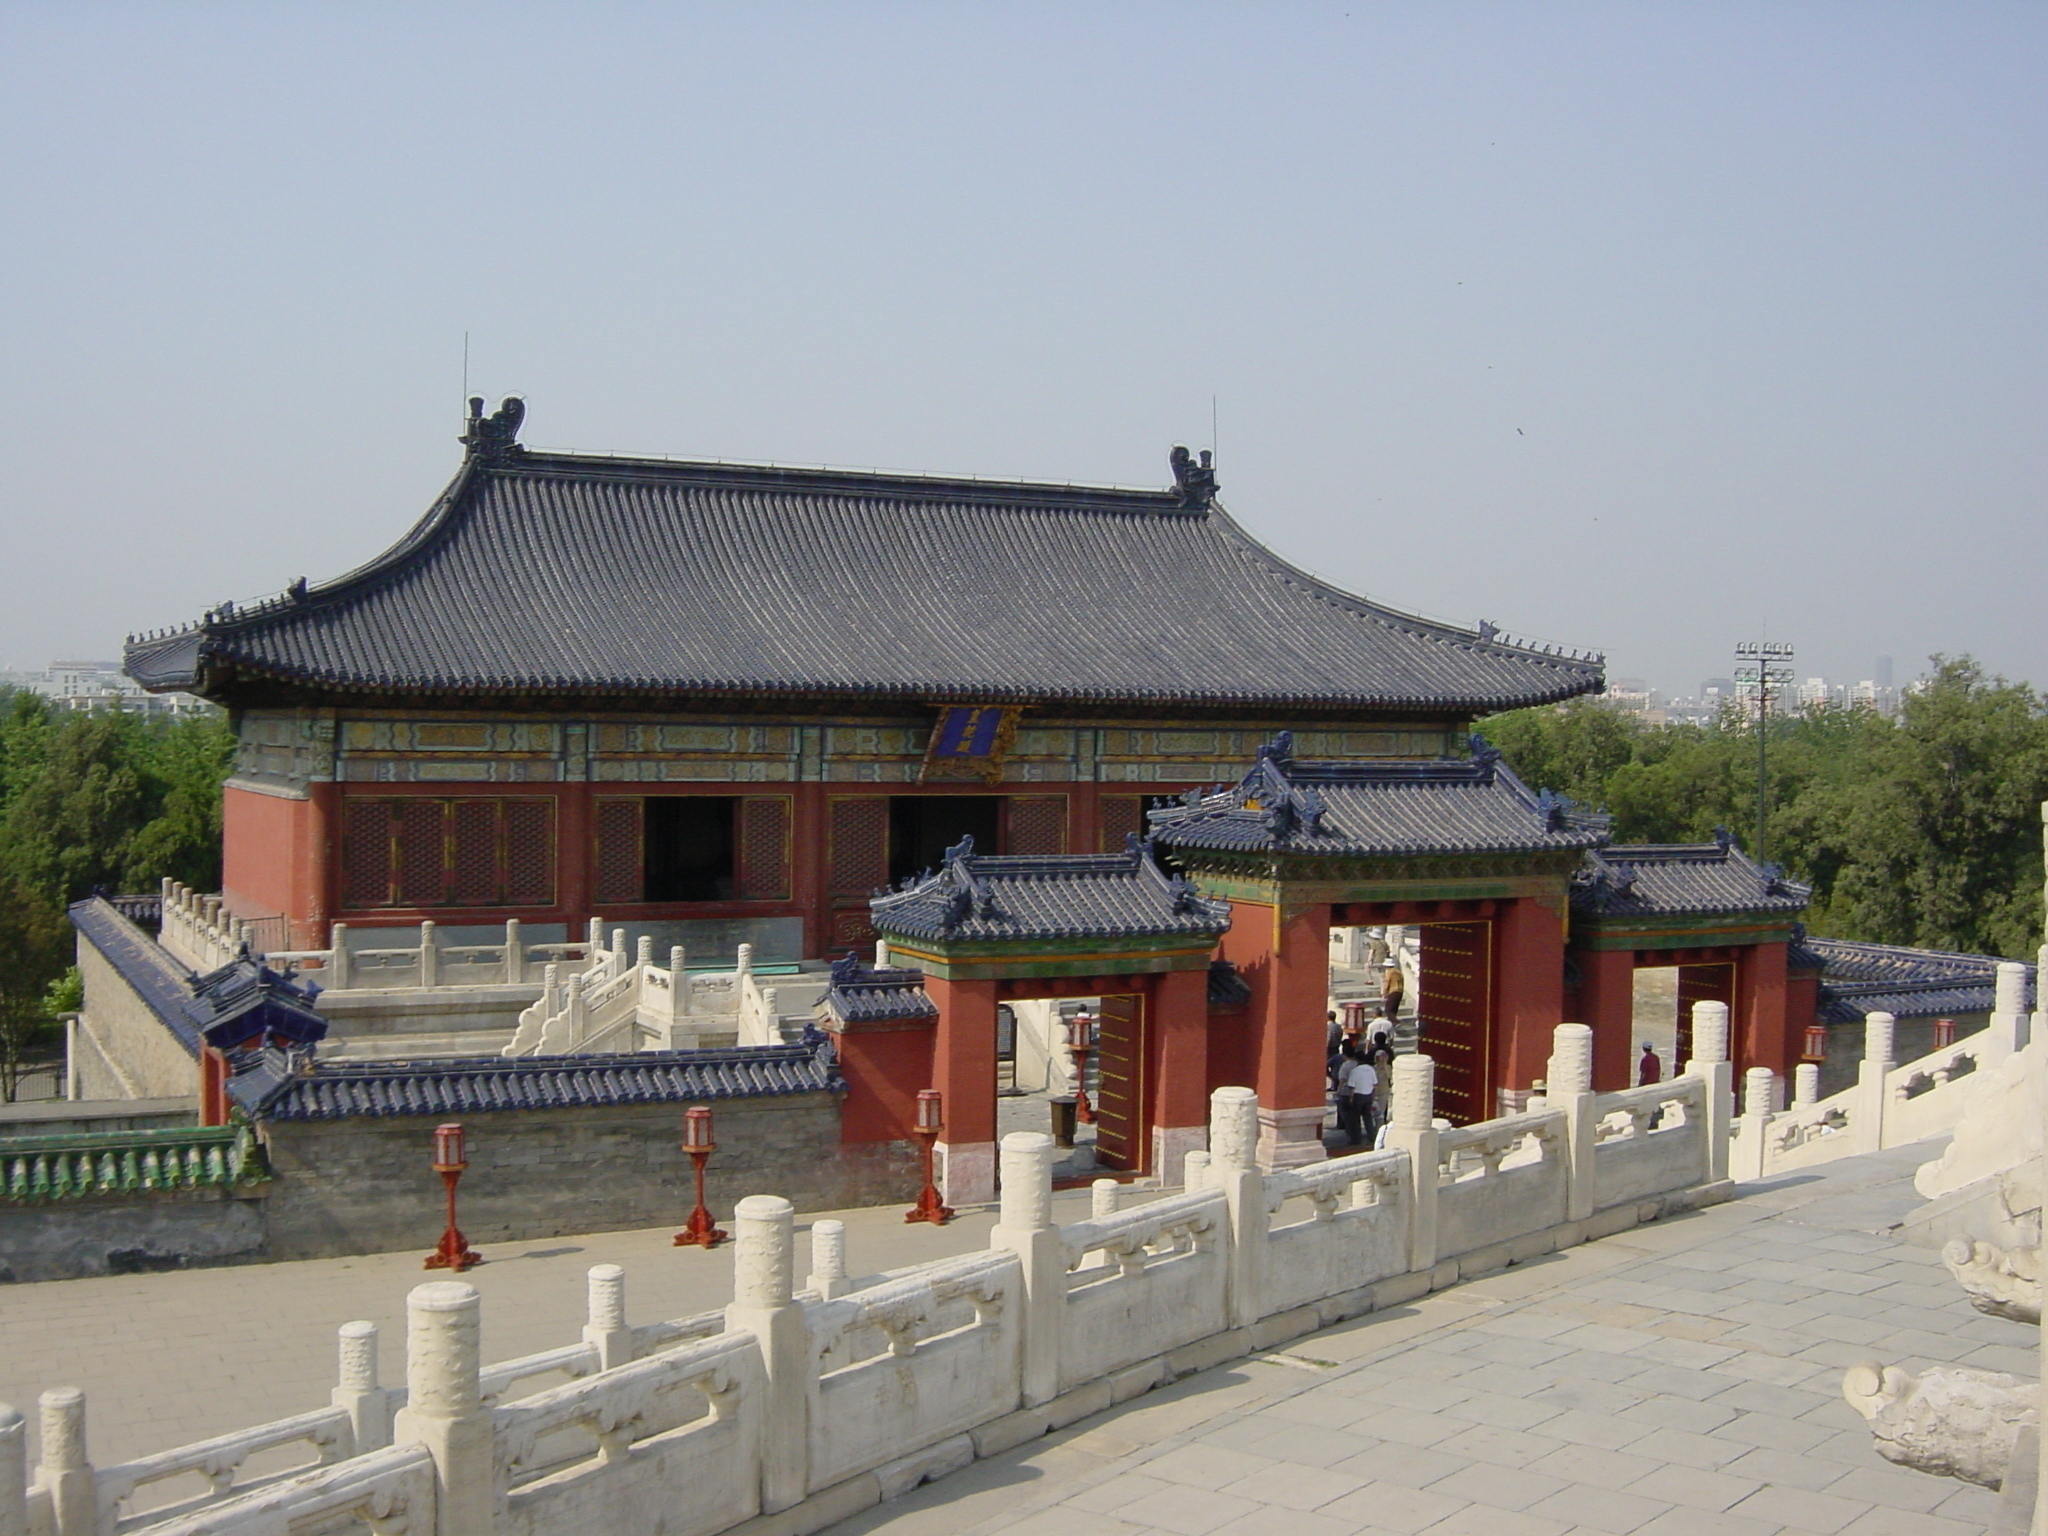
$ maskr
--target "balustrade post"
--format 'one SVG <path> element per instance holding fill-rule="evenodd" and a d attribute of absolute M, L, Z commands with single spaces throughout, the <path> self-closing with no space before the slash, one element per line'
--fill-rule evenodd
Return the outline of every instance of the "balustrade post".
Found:
<path fill-rule="evenodd" d="M 2048 1038 L 2048 943 L 2038 949 L 2035 973 L 2035 1008 L 2027 1020 L 2019 1042 L 2021 1049 L 2036 1039 Z M 2043 1436 L 2043 1443 L 2048 1445 L 2048 1436 Z"/>
<path fill-rule="evenodd" d="M 631 1362 L 633 1355 L 632 1332 L 626 1321 L 625 1270 L 617 1264 L 599 1264 L 587 1271 L 587 1321 L 582 1331 L 582 1340 L 598 1349 L 601 1370 L 609 1371 Z"/>
<path fill-rule="evenodd" d="M 1879 1011 L 1866 1015 L 1864 1055 L 1859 1065 L 1856 1110 L 1849 1127 L 1858 1152 L 1878 1151 L 1885 1147 L 1885 1124 L 1888 1105 L 1887 1077 L 1896 1064 L 1894 1060 L 1895 1017 L 1890 1013 Z"/>
<path fill-rule="evenodd" d="M 523 984 L 526 978 L 525 964 L 526 960 L 522 921 L 516 918 L 506 920 L 504 941 L 505 955 L 505 968 L 504 973 L 507 984 Z"/>
<path fill-rule="evenodd" d="M 86 1401 L 82 1389 L 60 1388 L 44 1392 L 40 1398 L 41 1455 L 35 1484 L 49 1493 L 53 1521 L 52 1536 L 99 1536 L 95 1474 L 88 1457 L 86 1434 Z"/>
<path fill-rule="evenodd" d="M 348 1411 L 353 1432 L 354 1454 L 360 1455 L 392 1444 L 392 1415 L 389 1395 L 379 1384 L 379 1332 L 375 1322 L 353 1321 L 341 1325 L 338 1331 L 339 1361 L 338 1384 L 331 1390 L 330 1404 Z"/>
<path fill-rule="evenodd" d="M 759 1348 L 767 1382 L 761 1421 L 761 1496 L 763 1513 L 773 1513 L 799 1503 L 807 1494 L 811 1367 L 808 1330 L 801 1306 L 794 1302 L 794 1210 L 789 1200 L 759 1195 L 742 1198 L 734 1212 L 735 1294 L 726 1314 L 727 1330 L 752 1332 Z"/>
<path fill-rule="evenodd" d="M 350 959 L 347 946 L 348 926 L 342 922 L 334 922 L 330 928 L 330 956 L 327 968 L 328 973 L 327 984 L 330 990 L 346 988 L 351 985 Z"/>
<path fill-rule="evenodd" d="M 604 950 L 604 926 L 602 918 L 593 916 L 588 922 L 586 930 L 586 946 L 589 952 L 587 959 L 594 964 Z"/>
<path fill-rule="evenodd" d="M 877 969 L 887 968 L 889 964 L 889 954 L 887 940 L 877 938 L 875 942 L 873 966 Z"/>
<path fill-rule="evenodd" d="M 1408 1160 L 1410 1222 L 1408 1264 L 1410 1272 L 1427 1273 L 1437 1264 L 1437 1198 L 1439 1178 L 1438 1133 L 1434 1126 L 1433 1101 L 1434 1061 L 1425 1054 L 1398 1055 L 1393 1064 L 1393 1087 L 1386 1146 L 1406 1152 Z"/>
<path fill-rule="evenodd" d="M 461 1281 L 438 1281 L 416 1286 L 408 1296 L 407 1404 L 395 1417 L 395 1443 L 424 1445 L 434 1460 L 437 1486 L 435 1536 L 492 1536 L 495 1477 L 491 1412 L 482 1405 L 480 1376 L 480 1297 L 475 1287 Z"/>
<path fill-rule="evenodd" d="M 1206 1149 L 1191 1149 L 1183 1155 L 1183 1192 L 1196 1191 L 1210 1187 L 1211 1155 Z"/>
<path fill-rule="evenodd" d="M 1059 1231 L 1052 1218 L 1052 1168 L 1056 1153 L 1051 1135 L 1040 1132 L 1013 1132 L 1003 1136 L 999 1148 L 1001 1190 L 999 1219 L 990 1236 L 990 1248 L 1011 1250 L 1019 1255 L 1024 1289 L 1023 1326 L 1023 1395 L 1026 1406 L 1046 1402 L 1058 1394 L 1062 1330 L 1066 1309 L 1067 1269 Z"/>
<path fill-rule="evenodd" d="M 1692 1015 L 1691 1059 L 1686 1063 L 1685 1072 L 1704 1081 L 1706 1105 L 1706 1183 L 1724 1183 L 1730 1176 L 1733 1099 L 1732 1063 L 1728 1060 L 1729 1010 L 1727 1003 L 1703 1000 L 1694 1004 Z"/>
<path fill-rule="evenodd" d="M 1980 1045 L 1982 1053 L 1977 1069 L 1983 1070 L 2005 1059 L 2023 1047 L 2029 1034 L 2025 997 L 2026 968 L 2022 963 L 2007 961 L 1997 964 L 1995 974 L 1994 1007 Z"/>
<path fill-rule="evenodd" d="M 1820 1097 L 1820 1068 L 1818 1063 L 1807 1062 L 1796 1065 L 1794 1076 L 1794 1102 L 1796 1106 L 1803 1107 L 1818 1104 Z"/>
<path fill-rule="evenodd" d="M 1595 1200 L 1595 1146 L 1597 1138 L 1597 1103 L 1592 1086 L 1593 1031 L 1589 1025 L 1565 1022 L 1553 1030 L 1553 1051 L 1547 1064 L 1546 1097 L 1550 1109 L 1564 1112 L 1568 1169 L 1567 1196 L 1567 1221 L 1582 1221 L 1593 1215 Z"/>
<path fill-rule="evenodd" d="M 26 1500 L 28 1485 L 28 1475 L 25 1418 L 10 1405 L 0 1403 L 0 1536 L 28 1536 Z"/>
<path fill-rule="evenodd" d="M 418 985 L 423 988 L 432 988 L 439 985 L 439 959 L 435 931 L 436 924 L 430 919 L 420 923 L 419 940 Z"/>
<path fill-rule="evenodd" d="M 827 1300 L 846 1294 L 852 1288 L 847 1268 L 845 1229 L 844 1222 L 827 1218 L 814 1221 L 811 1231 L 811 1270 L 805 1286 Z"/>
<path fill-rule="evenodd" d="M 1119 1209 L 1121 1187 L 1115 1179 L 1104 1177 L 1091 1182 L 1091 1219 L 1100 1220 L 1116 1215 Z"/>
<path fill-rule="evenodd" d="M 1768 1067 L 1753 1067 L 1745 1073 L 1743 1111 L 1734 1142 L 1731 1176 L 1739 1181 L 1760 1179 L 1764 1175 L 1767 1159 L 1767 1131 L 1773 1116 L 1773 1105 L 1776 1088 L 1775 1074 Z"/>
<path fill-rule="evenodd" d="M 1263 1176 L 1257 1164 L 1259 1105 L 1254 1089 L 1227 1085 L 1212 1092 L 1209 1139 L 1211 1156 L 1210 1186 L 1225 1195 L 1229 1218 L 1229 1310 L 1232 1327 L 1249 1327 L 1263 1316 L 1268 1222 Z"/>
<path fill-rule="evenodd" d="M 641 967 L 651 966 L 653 962 L 654 942 L 651 934 L 643 933 L 638 940 L 636 950 L 636 964 Z"/>

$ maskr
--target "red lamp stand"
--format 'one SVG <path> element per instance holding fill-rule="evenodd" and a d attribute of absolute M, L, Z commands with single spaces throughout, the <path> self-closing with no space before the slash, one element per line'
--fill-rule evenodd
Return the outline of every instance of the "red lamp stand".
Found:
<path fill-rule="evenodd" d="M 928 1222 L 935 1225 L 944 1225 L 956 1213 L 943 1203 L 934 1178 L 935 1143 L 943 1128 L 942 1094 L 937 1089 L 919 1090 L 917 1101 L 917 1121 L 913 1132 L 923 1143 L 923 1187 L 913 1208 L 904 1215 L 906 1223 Z"/>
<path fill-rule="evenodd" d="M 712 1133 L 712 1112 L 709 1106 L 692 1106 L 685 1112 L 683 1149 L 693 1160 L 695 1181 L 695 1204 L 683 1230 L 672 1239 L 675 1246 L 701 1246 L 707 1249 L 713 1248 L 726 1239 L 729 1234 L 717 1227 L 704 1199 L 705 1162 L 715 1149 Z"/>
<path fill-rule="evenodd" d="M 457 1185 L 466 1165 L 463 1127 L 458 1122 L 439 1125 L 434 1134 L 435 1145 L 433 1169 L 442 1177 L 446 1191 L 447 1225 L 436 1250 L 425 1258 L 424 1269 L 449 1269 L 459 1273 L 482 1262 L 482 1255 L 471 1249 L 457 1224 Z"/>

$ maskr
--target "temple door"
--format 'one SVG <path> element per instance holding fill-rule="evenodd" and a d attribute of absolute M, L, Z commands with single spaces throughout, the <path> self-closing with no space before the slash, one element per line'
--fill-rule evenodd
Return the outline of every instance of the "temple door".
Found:
<path fill-rule="evenodd" d="M 1097 1136 L 1096 1157 L 1104 1166 L 1125 1171 L 1142 1170 L 1150 1135 L 1143 1123 L 1143 997 L 1127 994 L 1103 996 L 1098 1021 L 1095 1059 L 1098 1075 L 1098 1087 L 1094 1103 Z"/>
<path fill-rule="evenodd" d="M 1488 1082 L 1492 985 L 1490 923 L 1431 923 L 1420 928 L 1419 1049 L 1435 1061 L 1435 1113 L 1460 1125 L 1491 1117 L 1494 1109 L 1485 1103 Z"/>

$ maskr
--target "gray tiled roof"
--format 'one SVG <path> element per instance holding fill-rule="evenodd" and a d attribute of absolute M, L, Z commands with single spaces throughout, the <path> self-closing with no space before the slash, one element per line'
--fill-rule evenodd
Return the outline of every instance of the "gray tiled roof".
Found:
<path fill-rule="evenodd" d="M 2003 962 L 1997 957 L 1805 936 L 1800 947 L 1823 963 L 1819 1015 L 1824 1023 L 1856 1023 L 1872 1012 L 1888 1012 L 1903 1019 L 1987 1013 L 1994 1007 L 1996 967 Z M 2025 998 L 2028 1007 L 2036 1006 L 2036 967 L 2028 965 Z"/>
<path fill-rule="evenodd" d="M 817 1004 L 841 1024 L 852 1024 L 937 1019 L 938 1009 L 924 988 L 924 972 L 910 968 L 864 966 L 851 954 L 833 964 L 830 984 Z"/>
<path fill-rule="evenodd" d="M 1295 762 L 1286 737 L 1261 751 L 1260 759 L 1238 785 L 1148 813 L 1155 836 L 1165 847 L 1350 857 L 1502 854 L 1590 848 L 1606 841 L 1608 819 L 1581 811 L 1561 797 L 1533 792 L 1481 741 L 1471 758 L 1408 762 Z"/>
<path fill-rule="evenodd" d="M 221 692 L 241 677 L 373 693 L 792 694 L 831 697 L 1100 702 L 1481 712 L 1568 698 L 1601 687 L 1600 661 L 1526 647 L 1403 614 L 1327 585 L 1266 551 L 1216 506 L 1183 506 L 1175 493 L 605 458 L 515 450 L 467 464 L 430 514 L 390 551 L 342 578 L 172 633 L 131 640 L 126 666 L 146 688 Z"/>
<path fill-rule="evenodd" d="M 1811 888 L 1783 879 L 1774 867 L 1759 866 L 1728 839 L 1700 845 L 1612 845 L 1589 852 L 1573 883 L 1571 899 L 1574 911 L 1607 918 L 1731 914 L 1766 914 L 1790 916 L 1804 910 L 1811 900 Z"/>
<path fill-rule="evenodd" d="M 1228 904 L 1204 900 L 1185 881 L 1162 870 L 1149 849 L 1134 838 L 1123 854 L 1039 856 L 974 856 L 971 836 L 950 851 L 940 870 L 911 882 L 905 889 L 875 897 L 870 903 L 873 926 L 886 937 L 962 941 L 1185 935 L 1191 938 L 1218 938 L 1229 926 Z"/>
<path fill-rule="evenodd" d="M 268 1120 L 296 1120 L 470 1114 L 514 1110 L 657 1103 L 707 1102 L 724 1099 L 844 1091 L 828 1041 L 821 1035 L 803 1044 L 675 1052 L 649 1052 L 607 1056 L 521 1058 L 483 1057 L 315 1066 L 310 1073 L 295 1073 L 285 1053 L 269 1051 L 228 1083 L 229 1095 L 245 1110 Z"/>

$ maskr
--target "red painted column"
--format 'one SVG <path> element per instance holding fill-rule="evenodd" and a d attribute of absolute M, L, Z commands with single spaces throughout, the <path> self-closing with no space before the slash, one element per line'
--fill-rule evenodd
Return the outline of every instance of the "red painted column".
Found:
<path fill-rule="evenodd" d="M 227 1074 L 225 1062 L 219 1051 L 202 1043 L 200 1051 L 199 1125 L 204 1126 L 219 1126 L 227 1123 L 225 1085 Z"/>
<path fill-rule="evenodd" d="M 945 980 L 928 975 L 925 989 L 939 1010 L 933 1053 L 931 1086 L 943 1093 L 944 1128 L 939 1146 L 945 1157 L 942 1192 L 949 1205 L 981 1204 L 994 1198 L 996 1157 L 996 981 Z"/>
<path fill-rule="evenodd" d="M 1320 1132 L 1326 1108 L 1325 1014 L 1327 1010 L 1329 908 L 1322 904 L 1288 915 L 1270 905 L 1232 901 L 1232 925 L 1224 940 L 1223 954 L 1242 970 L 1254 994 L 1243 1018 L 1243 1065 L 1259 1098 L 1261 1127 L 1259 1157 L 1270 1169 L 1297 1166 L 1325 1157 Z"/>
<path fill-rule="evenodd" d="M 1502 902 L 1494 919 L 1495 969 L 1493 1036 L 1488 1054 L 1488 1079 L 1484 1089 L 1483 1115 L 1497 1114 L 1498 1087 L 1525 1088 L 1546 1074 L 1555 1026 L 1563 1021 L 1563 957 L 1567 900 L 1561 885 L 1554 905 L 1527 897 Z"/>
<path fill-rule="evenodd" d="M 1788 1024 L 1787 944 L 1782 941 L 1745 948 L 1737 964 L 1738 1015 L 1744 1044 L 1744 1069 L 1761 1066 L 1769 1068 L 1786 1082 L 1800 1056 L 1801 1043 Z"/>
<path fill-rule="evenodd" d="M 328 945 L 337 892 L 339 820 L 339 784 L 328 780 L 311 784 L 305 813 L 302 852 L 303 884 L 300 909 L 293 913 L 291 947 L 303 949 L 325 949 Z"/>
<path fill-rule="evenodd" d="M 1147 1004 L 1145 1040 L 1151 1172 L 1169 1184 L 1177 1183 L 1186 1151 L 1206 1149 L 1209 1087 L 1207 973 L 1204 969 L 1163 973 L 1155 978 Z"/>
<path fill-rule="evenodd" d="M 1625 950 L 1573 950 L 1581 978 L 1577 1012 L 1571 1021 L 1587 1024 L 1593 1031 L 1593 1087 L 1600 1092 L 1614 1092 L 1633 1085 L 1633 1021 L 1634 952 Z"/>
<path fill-rule="evenodd" d="M 806 958 L 824 957 L 830 936 L 824 873 L 824 852 L 826 837 L 824 786 L 818 783 L 804 783 L 794 786 L 792 837 L 792 899 L 800 907 L 805 925 L 801 953 Z"/>
<path fill-rule="evenodd" d="M 591 861 L 590 784 L 573 782 L 562 785 L 558 803 L 556 903 L 566 917 L 569 942 L 580 941 L 593 910 Z"/>

